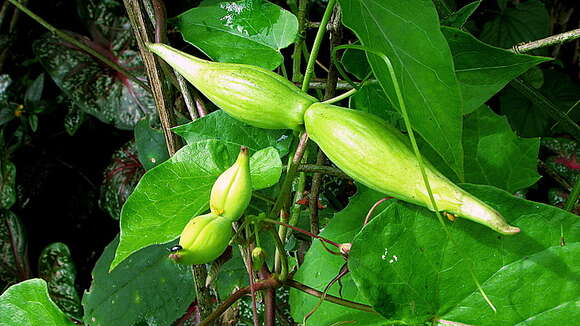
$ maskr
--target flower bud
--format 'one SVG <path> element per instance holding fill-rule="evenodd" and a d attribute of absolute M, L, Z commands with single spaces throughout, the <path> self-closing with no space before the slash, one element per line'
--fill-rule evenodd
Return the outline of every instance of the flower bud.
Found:
<path fill-rule="evenodd" d="M 210 209 L 213 214 L 222 216 L 233 221 L 239 219 L 249 204 L 252 194 L 252 188 L 249 163 L 249 152 L 247 147 L 242 146 L 238 157 L 235 163 L 218 177 L 212 188 L 210 198 Z"/>
<path fill-rule="evenodd" d="M 169 258 L 180 264 L 202 264 L 211 262 L 223 254 L 229 243 L 233 234 L 231 223 L 229 219 L 210 213 L 209 214 L 198 216 L 190 220 L 184 228 L 180 237 L 179 245 L 172 248 Z"/>
<path fill-rule="evenodd" d="M 318 99 L 303 92 L 292 83 L 276 73 L 251 65 L 212 62 L 200 59 L 163 44 L 148 44 L 148 48 L 159 56 L 181 74 L 210 100 L 228 114 L 236 119 L 256 127 L 270 129 L 299 129 L 303 124 L 304 110 Z"/>
<path fill-rule="evenodd" d="M 317 103 L 309 107 L 305 114 L 305 126 L 310 138 L 314 140 L 333 163 L 354 179 L 368 187 L 402 200 L 433 209 L 430 198 L 425 186 L 416 156 L 408 145 L 407 140 L 400 132 L 377 116 L 363 112 L 346 109 L 332 105 Z M 521 229 L 509 225 L 498 212 L 454 184 L 441 174 L 428 162 L 424 160 L 426 173 L 439 210 L 458 215 L 487 226 L 502 234 L 515 234 Z"/>
<path fill-rule="evenodd" d="M 252 267 L 254 271 L 259 271 L 263 265 L 265 261 L 266 257 L 266 253 L 261 247 L 257 247 L 252 250 L 251 256 L 252 254 Z"/>

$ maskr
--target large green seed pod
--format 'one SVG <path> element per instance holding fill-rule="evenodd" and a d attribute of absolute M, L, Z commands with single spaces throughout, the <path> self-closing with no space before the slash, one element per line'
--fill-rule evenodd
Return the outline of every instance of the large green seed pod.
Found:
<path fill-rule="evenodd" d="M 198 216 L 190 220 L 184 228 L 180 237 L 179 245 L 172 248 L 170 258 L 176 262 L 182 264 L 201 264 L 208 263 L 216 259 L 224 252 L 228 245 L 233 234 L 231 223 L 229 219 L 210 213 L 209 214 Z"/>
<path fill-rule="evenodd" d="M 203 60 L 163 44 L 148 44 L 149 49 L 158 55 L 181 74 L 198 89 L 210 100 L 234 118 L 256 127 L 270 129 L 299 129 L 303 124 L 304 110 L 318 100 L 303 92 L 288 80 L 270 71 L 255 66 L 239 64 L 219 63 Z"/>
<path fill-rule="evenodd" d="M 236 162 L 228 169 L 221 174 L 213 185 L 210 196 L 210 209 L 212 213 L 219 215 L 234 221 L 239 219 L 249 204 L 252 194 L 252 187 L 249 163 L 249 152 L 247 147 L 242 146 Z"/>
<path fill-rule="evenodd" d="M 424 183 L 416 156 L 408 145 L 406 138 L 397 130 L 375 115 L 326 104 L 312 104 L 305 113 L 305 126 L 310 138 L 315 141 L 332 162 L 355 180 L 371 188 L 399 199 L 420 205 L 434 210 Z M 446 178 L 425 160 L 426 173 L 439 210 L 458 215 L 487 226 L 503 234 L 515 234 L 521 229 L 509 225 L 498 212 L 454 184 Z"/>

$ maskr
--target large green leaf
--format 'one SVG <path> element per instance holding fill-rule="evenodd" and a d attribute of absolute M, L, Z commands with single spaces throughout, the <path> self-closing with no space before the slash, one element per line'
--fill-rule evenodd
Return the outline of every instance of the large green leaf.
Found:
<path fill-rule="evenodd" d="M 511 48 L 512 46 L 522 42 L 527 42 L 543 38 L 549 35 L 549 14 L 542 2 L 538 0 L 529 0 L 524 2 L 517 2 L 515 7 L 504 7 L 496 17 L 485 24 L 481 33 L 480 39 L 485 42 L 503 48 Z M 547 52 L 544 50 L 538 52 Z"/>
<path fill-rule="evenodd" d="M 26 235 L 23 224 L 18 217 L 12 212 L 8 210 L 0 210 L 0 286 L 3 290 L 7 286 L 26 279 L 30 277 L 30 270 L 27 252 L 28 244 Z"/>
<path fill-rule="evenodd" d="M 214 182 L 220 174 L 232 165 L 239 153 L 239 145 L 213 140 L 208 140 L 187 145 L 181 149 L 169 160 L 148 171 L 143 177 L 123 207 L 121 215 L 121 231 L 120 242 L 111 269 L 135 252 L 150 245 L 166 243 L 178 237 L 184 227 L 191 218 L 201 214 L 208 209 L 209 195 Z M 279 155 L 264 154 L 263 151 L 276 151 L 271 148 L 267 148 L 255 154 L 250 158 L 250 166 L 262 166 L 259 170 L 251 172 L 253 183 L 262 187 L 269 187 L 277 182 L 281 174 L 281 161 Z M 262 159 L 267 158 L 269 162 L 258 162 L 255 158 Z"/>
<path fill-rule="evenodd" d="M 384 196 L 365 187 L 359 187 L 359 192 L 351 198 L 348 206 L 343 210 L 337 213 L 320 235 L 337 242 L 351 242 L 356 234 L 360 230 L 366 214 L 372 205 Z M 304 263 L 295 275 L 296 280 L 321 291 L 338 273 L 341 267 L 345 262 L 343 258 L 328 254 L 318 241 L 314 241 L 306 256 Z M 385 319 L 378 315 L 363 312 L 330 303 L 324 302 L 317 311 L 308 320 L 308 326 L 326 326 L 343 321 L 356 321 L 358 325 L 384 325 Z M 298 322 L 302 321 L 303 317 L 315 307 L 319 300 L 302 292 L 292 289 L 290 293 L 290 305 L 293 318 Z M 360 294 L 348 273 L 342 280 L 342 297 L 349 300 L 366 303 L 366 299 Z M 339 287 L 336 283 L 328 293 L 339 297 Z"/>
<path fill-rule="evenodd" d="M 506 85 L 510 81 L 535 65 L 551 59 L 524 55 L 519 55 L 512 52 L 487 45 L 479 41 L 470 34 L 454 28 L 442 27 L 443 32 L 452 51 L 456 72 L 460 85 L 464 103 L 463 109 L 465 114 L 472 112 L 478 108 Z"/>
<path fill-rule="evenodd" d="M 342 6 L 345 25 L 354 31 L 364 46 L 384 54 L 391 60 L 398 78 L 414 129 L 436 150 L 446 163 L 461 177 L 463 173 L 463 154 L 461 142 L 462 128 L 462 109 L 460 89 L 455 75 L 451 52 L 440 29 L 437 13 L 431 1 L 411 0 L 406 1 L 390 0 L 339 0 Z M 377 56 L 369 54 L 368 58 L 375 75 L 381 84 L 393 106 L 400 107 L 385 62 Z"/>
<path fill-rule="evenodd" d="M 519 138 L 512 130 L 506 118 L 498 116 L 485 106 L 465 117 L 464 125 L 465 129 L 463 142 L 465 154 L 465 178 L 467 182 L 474 183 L 492 185 L 512 193 L 518 190 L 526 188 L 532 185 L 540 178 L 536 169 L 540 142 L 538 138 L 530 139 Z"/>
<path fill-rule="evenodd" d="M 258 128 L 250 126 L 231 117 L 222 110 L 218 110 L 202 118 L 180 126 L 172 128 L 173 132 L 183 137 L 188 144 L 210 139 L 214 139 L 235 144 L 244 145 L 255 151 L 271 146 L 279 150 L 281 156 L 284 156 L 288 151 L 290 141 L 289 132 L 284 130 L 270 130 Z"/>
<path fill-rule="evenodd" d="M 73 326 L 75 325 L 51 300 L 48 295 L 47 286 L 45 281 L 41 279 L 30 279 L 15 285 L 6 290 L 0 297 L 0 326 Z"/>
<path fill-rule="evenodd" d="M 458 28 L 462 28 L 467 22 L 467 21 L 479 6 L 483 0 L 478 0 L 470 3 L 466 5 L 460 9 L 448 15 L 441 21 L 442 25 Z"/>
<path fill-rule="evenodd" d="M 216 61 L 237 63 L 252 64 L 271 70 L 279 66 L 283 58 L 279 50 L 286 47 L 295 40 L 298 29 L 297 18 L 291 13 L 272 3 L 261 0 L 240 0 L 238 1 L 206 1 L 200 7 L 192 9 L 178 16 L 177 21 L 178 27 L 185 40 L 198 48 Z"/>
<path fill-rule="evenodd" d="M 151 127 L 149 119 L 143 119 L 137 123 L 134 130 L 135 140 L 139 160 L 145 169 L 148 170 L 167 160 L 169 157 L 164 135 L 162 131 Z"/>
<path fill-rule="evenodd" d="M 389 207 L 379 215 L 356 236 L 350 255 L 349 266 L 356 284 L 376 310 L 391 321 L 415 324 L 441 320 L 472 325 L 566 325 L 580 318 L 580 312 L 577 308 L 580 290 L 580 267 L 579 220 L 577 216 L 553 207 L 524 200 L 492 187 L 465 185 L 466 189 L 494 207 L 512 224 L 522 228 L 522 233 L 512 236 L 503 236 L 469 220 L 459 219 L 452 224 L 446 222 L 449 233 L 444 231 L 432 212 L 422 208 L 400 202 Z M 488 306 L 471 277 L 471 270 L 497 309 L 497 314 Z"/>
<path fill-rule="evenodd" d="M 176 264 L 167 258 L 169 245 L 157 245 L 148 247 L 139 251 L 124 261 L 113 271 L 109 273 L 109 268 L 118 244 L 117 237 L 105 249 L 92 271 L 93 281 L 91 288 L 83 295 L 83 304 L 85 311 L 85 323 L 92 325 L 117 325 L 130 326 L 141 321 L 147 321 L 149 325 L 168 326 L 185 313 L 195 297 L 192 275 L 189 267 Z"/>
<path fill-rule="evenodd" d="M 47 281 L 49 294 L 60 309 L 69 315 L 78 319 L 82 319 L 82 311 L 80 299 L 75 287 L 76 270 L 69 248 L 63 243 L 57 242 L 51 244 L 43 249 L 39 257 L 38 268 L 40 277 Z"/>

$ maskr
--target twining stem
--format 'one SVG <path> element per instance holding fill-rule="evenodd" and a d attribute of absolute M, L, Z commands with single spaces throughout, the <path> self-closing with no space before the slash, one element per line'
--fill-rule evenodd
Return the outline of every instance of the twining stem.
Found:
<path fill-rule="evenodd" d="M 126 69 L 92 48 L 68 34 L 58 29 L 31 11 L 16 0 L 6 0 L 15 6 L 20 10 L 54 34 L 67 42 L 88 53 L 118 72 L 126 76 L 142 88 L 149 93 L 151 93 L 150 87 L 144 82 L 139 79 L 129 71 Z"/>
<path fill-rule="evenodd" d="M 345 179 L 351 179 L 350 177 L 341 170 L 337 168 L 330 166 L 311 164 L 302 164 L 298 166 L 298 171 L 300 172 L 315 173 L 320 173 L 334 176 L 339 177 Z"/>
<path fill-rule="evenodd" d="M 576 179 L 575 184 L 573 188 L 565 205 L 564 209 L 567 211 L 572 211 L 578 199 L 578 197 L 580 193 L 580 176 L 577 176 Z"/>
<path fill-rule="evenodd" d="M 267 218 L 262 220 L 262 221 L 274 224 L 281 225 L 285 227 L 290 228 L 294 230 L 302 233 L 314 238 L 332 245 L 340 249 L 341 245 L 335 242 L 305 230 L 299 228 L 295 226 L 282 222 Z"/>
<path fill-rule="evenodd" d="M 363 304 L 340 298 L 327 294 L 326 295 L 322 292 L 312 288 L 308 286 L 293 280 L 287 280 L 284 284 L 301 291 L 307 294 L 320 298 L 324 296 L 324 300 L 346 307 L 366 312 L 373 313 L 377 313 L 371 306 Z"/>
<path fill-rule="evenodd" d="M 322 19 L 315 38 L 308 62 L 306 70 L 302 84 L 302 91 L 307 92 L 309 87 L 310 80 L 311 80 L 319 50 L 322 40 L 326 31 L 326 26 L 331 16 L 336 0 L 329 0 Z"/>
<path fill-rule="evenodd" d="M 328 104 L 332 104 L 340 101 L 349 97 L 354 94 L 358 91 L 357 89 L 353 88 L 348 91 L 343 93 L 339 95 L 324 101 L 322 103 Z"/>
<path fill-rule="evenodd" d="M 541 39 L 524 43 L 516 44 L 509 50 L 515 53 L 523 53 L 535 50 L 541 48 L 560 44 L 580 38 L 580 28 L 574 30 L 554 35 Z"/>

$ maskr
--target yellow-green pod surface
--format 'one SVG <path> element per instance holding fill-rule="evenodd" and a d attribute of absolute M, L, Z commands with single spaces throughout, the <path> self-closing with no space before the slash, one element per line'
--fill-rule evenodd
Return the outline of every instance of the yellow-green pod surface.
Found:
<path fill-rule="evenodd" d="M 170 254 L 170 258 L 176 262 L 182 264 L 202 264 L 211 262 L 220 256 L 226 249 L 233 235 L 231 220 L 211 213 L 198 216 L 189 221 L 182 231 L 179 242 L 179 246 Z"/>
<path fill-rule="evenodd" d="M 242 146 L 238 157 L 235 163 L 218 177 L 212 188 L 210 196 L 210 209 L 212 213 L 222 216 L 234 221 L 239 219 L 249 204 L 252 194 L 252 188 L 249 161 L 249 152 L 247 147 Z"/>
<path fill-rule="evenodd" d="M 371 188 L 402 200 L 426 207 L 433 210 L 420 170 L 418 162 L 406 139 L 399 131 L 377 116 L 362 112 L 320 103 L 309 107 L 305 114 L 305 126 L 310 138 L 315 141 L 332 162 L 355 180 Z M 425 161 L 425 167 L 431 188 L 439 209 L 469 219 L 487 226 L 503 234 L 513 234 L 519 232 L 519 228 L 508 225 L 498 212 L 454 184 L 437 171 L 432 165 Z"/>
<path fill-rule="evenodd" d="M 239 64 L 220 63 L 203 60 L 163 44 L 148 44 L 149 49 L 158 55 L 181 74 L 215 104 L 236 119 L 256 127 L 270 129 L 299 129 L 303 124 L 304 111 L 317 99 L 303 92 L 288 80 L 270 71 L 255 66 Z"/>

